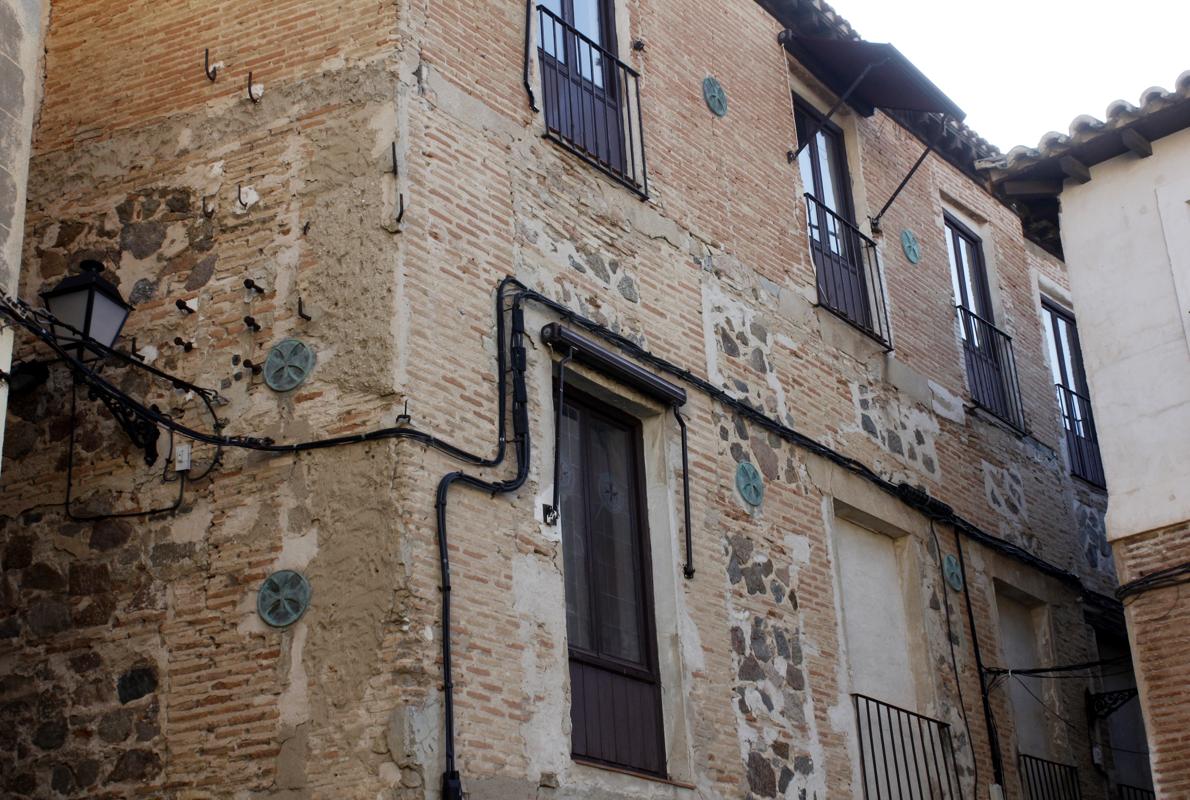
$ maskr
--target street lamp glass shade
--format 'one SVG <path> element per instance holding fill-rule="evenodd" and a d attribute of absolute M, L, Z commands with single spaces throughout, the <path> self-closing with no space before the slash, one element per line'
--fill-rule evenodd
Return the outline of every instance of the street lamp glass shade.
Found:
<path fill-rule="evenodd" d="M 41 295 L 50 313 L 64 325 L 53 325 L 53 333 L 58 343 L 84 360 L 92 360 L 101 356 L 84 345 L 84 336 L 110 348 L 119 335 L 131 308 L 124 300 L 115 286 L 101 276 L 103 266 L 97 261 L 85 261 L 80 266 L 84 272 L 66 278 L 55 287 Z"/>

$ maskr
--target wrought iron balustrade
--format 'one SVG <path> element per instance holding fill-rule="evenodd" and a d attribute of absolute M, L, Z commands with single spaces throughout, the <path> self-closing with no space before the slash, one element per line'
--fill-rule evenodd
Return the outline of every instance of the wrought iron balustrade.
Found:
<path fill-rule="evenodd" d="M 856 714 L 865 800 L 962 800 L 963 795 L 956 768 L 949 726 L 945 723 L 860 694 L 853 696 Z"/>
<path fill-rule="evenodd" d="M 547 136 L 644 198 L 648 194 L 638 72 L 543 5 L 538 5 L 538 47 L 542 100 Z"/>
<path fill-rule="evenodd" d="M 1027 431 L 1011 338 L 988 321 L 963 306 L 957 306 L 968 377 L 973 399 L 977 405 L 1022 433 Z"/>
<path fill-rule="evenodd" d="M 1022 754 L 1019 760 L 1020 777 L 1026 800 L 1081 800 L 1081 792 L 1077 767 Z"/>
<path fill-rule="evenodd" d="M 1055 385 L 1060 410 L 1062 415 L 1066 438 L 1073 474 L 1099 487 L 1105 487 L 1105 478 L 1089 398 L 1062 385 Z"/>
<path fill-rule="evenodd" d="M 1156 800 L 1157 796 L 1154 790 L 1121 784 L 1116 786 L 1116 800 Z"/>
<path fill-rule="evenodd" d="M 816 271 L 816 280 L 819 305 L 845 320 L 884 346 L 886 350 L 892 350 L 887 310 L 876 245 L 853 224 L 829 208 L 811 194 L 806 193 L 807 221 L 811 252 Z"/>

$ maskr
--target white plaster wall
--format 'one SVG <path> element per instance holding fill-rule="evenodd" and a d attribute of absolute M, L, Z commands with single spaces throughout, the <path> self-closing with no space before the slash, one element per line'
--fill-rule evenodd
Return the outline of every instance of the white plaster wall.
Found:
<path fill-rule="evenodd" d="M 1190 129 L 1153 142 L 1153 154 L 1145 159 L 1128 153 L 1092 168 L 1092 181 L 1082 185 L 1069 181 L 1061 197 L 1062 236 L 1111 500 L 1106 521 L 1111 540 L 1190 519 L 1190 491 L 1186 484 L 1186 459 L 1190 452 Z"/>
<path fill-rule="evenodd" d="M 47 0 L 0 0 L 0 289 L 15 294 L 20 271 L 28 165 L 35 112 L 41 97 L 41 59 L 44 22 L 50 4 Z M 7 327 L 0 332 L 0 370 L 10 370 L 13 343 L 13 331 Z M 8 396 L 8 383 L 0 380 L 0 444 L 2 446 Z"/>

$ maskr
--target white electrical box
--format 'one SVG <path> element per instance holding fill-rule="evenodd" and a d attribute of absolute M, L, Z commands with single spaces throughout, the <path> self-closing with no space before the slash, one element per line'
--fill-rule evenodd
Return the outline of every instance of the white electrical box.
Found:
<path fill-rule="evenodd" d="M 180 444 L 175 448 L 174 465 L 175 472 L 188 472 L 191 468 L 191 444 Z"/>

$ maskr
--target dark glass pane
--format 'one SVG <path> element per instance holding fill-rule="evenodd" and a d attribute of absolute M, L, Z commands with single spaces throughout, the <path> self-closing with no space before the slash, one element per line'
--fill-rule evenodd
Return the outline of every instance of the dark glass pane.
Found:
<path fill-rule="evenodd" d="M 633 439 L 629 431 L 592 415 L 590 422 L 587 459 L 591 541 L 598 613 L 598 633 L 599 649 L 602 654 L 640 664 L 644 663 L 640 621 L 642 608 L 635 516 Z"/>
<path fill-rule="evenodd" d="M 561 517 L 568 638 L 571 645 L 589 650 L 596 649 L 592 634 L 592 616 L 587 547 L 586 514 L 587 501 L 582 464 L 581 429 L 578 409 L 568 405 L 564 409 L 562 430 L 560 482 Z"/>

